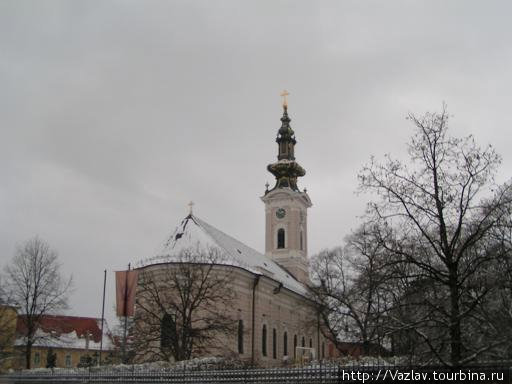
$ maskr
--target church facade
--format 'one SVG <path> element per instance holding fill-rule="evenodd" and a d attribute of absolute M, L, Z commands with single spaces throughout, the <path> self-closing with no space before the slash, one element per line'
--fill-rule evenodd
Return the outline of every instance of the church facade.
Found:
<path fill-rule="evenodd" d="M 277 161 L 266 167 L 275 177 L 275 184 L 270 190 L 268 185 L 261 199 L 265 207 L 265 254 L 260 253 L 209 224 L 190 212 L 164 244 L 162 251 L 155 257 L 143 261 L 139 268 L 139 285 L 136 295 L 142 295 L 140 272 L 157 274 L 162 268 L 178 261 L 183 262 L 179 257 L 188 249 L 216 249 L 222 257 L 216 261 L 215 274 L 229 274 L 229 289 L 234 295 L 228 306 L 221 310 L 232 320 L 234 327 L 231 332 L 221 332 L 203 348 L 192 354 L 192 357 L 234 355 L 245 361 L 264 366 L 279 366 L 299 359 L 305 354 L 312 355 L 316 358 L 325 358 L 327 353 L 327 339 L 322 335 L 320 320 L 313 302 L 309 299 L 308 290 L 309 281 L 308 265 L 307 210 L 312 204 L 306 190 L 299 190 L 298 178 L 306 174 L 295 158 L 296 137 L 291 127 L 285 100 L 281 121 L 276 140 L 278 147 Z M 158 340 L 147 344 L 148 348 L 160 348 Z M 136 322 L 138 309 L 136 304 L 135 313 Z"/>

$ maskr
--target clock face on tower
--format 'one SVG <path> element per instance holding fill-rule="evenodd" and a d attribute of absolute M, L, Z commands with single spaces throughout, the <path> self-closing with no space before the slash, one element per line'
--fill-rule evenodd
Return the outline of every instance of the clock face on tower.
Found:
<path fill-rule="evenodd" d="M 278 208 L 276 211 L 276 217 L 280 219 L 284 218 L 286 214 L 286 212 L 284 208 Z"/>

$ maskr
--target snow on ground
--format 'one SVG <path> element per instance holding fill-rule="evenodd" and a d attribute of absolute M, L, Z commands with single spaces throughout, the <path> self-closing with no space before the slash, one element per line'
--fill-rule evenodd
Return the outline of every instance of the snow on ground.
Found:
<path fill-rule="evenodd" d="M 147 363 L 128 365 L 123 364 L 113 365 L 96 366 L 88 368 L 56 368 L 52 369 L 40 368 L 22 371 L 23 374 L 33 375 L 50 374 L 57 374 L 104 373 L 129 373 L 185 371 L 197 371 L 222 369 L 226 369 L 230 370 L 247 368 L 246 363 L 235 359 L 228 359 L 220 357 L 203 357 L 174 363 L 165 361 L 159 361 Z M 315 361 L 303 366 L 299 366 L 299 368 L 314 369 L 331 366 L 335 367 L 342 366 L 348 367 L 391 366 L 397 366 L 402 365 L 403 361 L 398 357 L 383 358 L 381 357 L 364 357 L 357 359 L 349 357 L 345 357 L 339 360 L 319 362 Z M 287 368 L 293 368 L 292 364 Z"/>
<path fill-rule="evenodd" d="M 95 366 L 88 368 L 39 368 L 27 370 L 23 370 L 22 373 L 27 374 L 41 374 L 48 373 L 59 374 L 86 373 L 90 372 L 94 373 L 131 372 L 142 372 L 155 371 L 162 372 L 187 370 L 185 371 L 202 370 L 225 369 L 240 369 L 244 367 L 244 363 L 238 360 L 228 359 L 217 357 L 203 357 L 177 362 L 160 361 L 138 364 L 123 364 Z"/>

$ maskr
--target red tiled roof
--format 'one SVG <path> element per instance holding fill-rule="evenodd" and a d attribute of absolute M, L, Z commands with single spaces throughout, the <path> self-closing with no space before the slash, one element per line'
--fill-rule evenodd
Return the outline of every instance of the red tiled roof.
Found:
<path fill-rule="evenodd" d="M 40 329 L 47 333 L 55 332 L 58 335 L 75 331 L 78 337 L 83 338 L 88 332 L 92 341 L 99 342 L 101 338 L 101 330 L 99 326 L 101 319 L 85 317 L 50 315 L 44 315 L 41 319 L 39 326 Z M 17 334 L 22 335 L 26 334 L 26 315 L 20 315 L 17 319 Z"/>

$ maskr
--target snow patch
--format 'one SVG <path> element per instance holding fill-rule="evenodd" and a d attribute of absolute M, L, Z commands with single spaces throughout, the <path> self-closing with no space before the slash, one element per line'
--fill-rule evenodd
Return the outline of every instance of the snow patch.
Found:
<path fill-rule="evenodd" d="M 264 275 L 277 281 L 283 284 L 283 286 L 301 295 L 306 295 L 307 291 L 306 287 L 301 283 L 288 274 L 289 273 L 271 259 L 246 245 L 221 231 L 193 215 L 188 215 L 180 224 L 173 233 L 165 242 L 161 251 L 157 256 L 143 260 L 137 264 L 141 267 L 159 263 L 171 262 L 177 258 L 181 251 L 188 249 L 201 248 L 206 250 L 213 248 L 218 249 L 223 257 L 219 264 L 239 267 L 257 275 Z"/>

